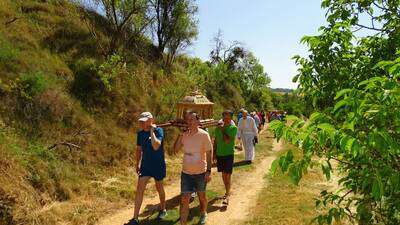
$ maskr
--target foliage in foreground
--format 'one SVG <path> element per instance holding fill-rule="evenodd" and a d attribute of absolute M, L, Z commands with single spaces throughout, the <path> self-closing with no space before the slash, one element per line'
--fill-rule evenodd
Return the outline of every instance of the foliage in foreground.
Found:
<path fill-rule="evenodd" d="M 327 9 L 327 25 L 320 28 L 320 34 L 315 36 L 306 36 L 301 40 L 308 45 L 310 53 L 308 57 L 295 56 L 296 63 L 300 66 L 298 75 L 293 79 L 299 83 L 299 91 L 309 105 L 312 105 L 315 111 L 308 120 L 304 121 L 292 116 L 287 118 L 287 124 L 275 122 L 271 125 L 277 136 L 300 146 L 305 153 L 302 160 L 294 160 L 290 151 L 274 163 L 274 169 L 283 168 L 297 184 L 309 166 L 315 165 L 312 161 L 315 157 L 320 159 L 322 169 L 329 180 L 332 171 L 337 169 L 341 178 L 339 182 L 342 189 L 332 193 L 325 190 L 316 205 L 326 205 L 330 208 L 327 213 L 316 218 L 319 223 L 331 223 L 344 217 L 362 224 L 400 224 L 400 192 L 399 188 L 400 172 L 400 115 L 399 111 L 400 97 L 400 61 L 398 53 L 400 46 L 400 16 L 399 11 L 400 5 L 399 1 L 375 0 L 351 0 L 345 1 L 323 0 L 321 6 Z M 336 161 L 337 166 L 332 166 L 332 161 Z"/>
<path fill-rule="evenodd" d="M 338 168 L 341 178 L 338 183 L 343 188 L 335 192 L 323 191 L 317 205 L 331 206 L 327 214 L 315 218 L 320 223 L 331 223 L 334 219 L 339 220 L 345 216 L 352 220 L 356 220 L 362 224 L 400 224 L 400 218 L 400 82 L 400 57 L 394 61 L 382 61 L 376 66 L 391 75 L 387 77 L 377 76 L 361 82 L 356 87 L 340 90 L 336 95 L 334 108 L 326 112 L 314 112 L 306 122 L 294 116 L 287 116 L 287 125 L 283 122 L 274 121 L 271 126 L 278 138 L 282 138 L 302 148 L 304 157 L 300 160 L 294 160 L 292 152 L 289 152 L 274 162 L 272 169 L 276 171 L 278 167 L 287 172 L 294 182 L 298 183 L 309 167 L 314 165 L 313 160 L 315 156 L 319 157 L 321 166 L 326 178 L 330 179 L 333 170 Z M 337 168 L 332 168 L 332 161 L 337 162 Z"/>

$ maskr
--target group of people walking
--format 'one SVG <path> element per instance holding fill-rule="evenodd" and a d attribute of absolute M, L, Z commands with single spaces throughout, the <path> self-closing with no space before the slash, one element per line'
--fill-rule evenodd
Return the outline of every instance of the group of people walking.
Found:
<path fill-rule="evenodd" d="M 207 205 L 206 188 L 207 184 L 211 179 L 211 171 L 212 165 L 216 162 L 218 172 L 222 172 L 222 178 L 225 188 L 225 193 L 222 204 L 229 205 L 229 201 L 231 184 L 231 179 L 234 163 L 234 152 L 236 139 L 239 139 L 243 146 L 246 161 L 250 163 L 254 160 L 255 155 L 254 151 L 255 141 L 257 138 L 259 129 L 254 118 L 252 118 L 246 110 L 242 109 L 240 119 L 237 121 L 238 127 L 233 120 L 233 112 L 228 109 L 222 113 L 222 121 L 215 130 L 215 137 L 213 143 L 208 132 L 200 127 L 200 116 L 195 112 L 187 112 L 185 116 L 187 128 L 181 132 L 175 141 L 174 146 L 174 152 L 183 151 L 183 158 L 181 178 L 180 225 L 186 225 L 189 212 L 189 205 L 191 197 L 194 193 L 198 196 L 200 205 L 200 224 L 205 224 L 207 217 Z M 134 216 L 126 225 L 138 225 L 139 221 L 138 217 L 143 200 L 144 191 L 149 180 L 154 177 L 156 187 L 160 201 L 160 206 L 157 220 L 163 220 L 167 216 L 165 194 L 163 184 L 163 180 L 166 176 L 166 165 L 164 155 L 164 134 L 163 129 L 155 125 L 153 115 L 149 112 L 142 112 L 138 119 L 141 130 L 137 134 L 136 164 L 136 171 L 139 177 L 136 190 Z"/>

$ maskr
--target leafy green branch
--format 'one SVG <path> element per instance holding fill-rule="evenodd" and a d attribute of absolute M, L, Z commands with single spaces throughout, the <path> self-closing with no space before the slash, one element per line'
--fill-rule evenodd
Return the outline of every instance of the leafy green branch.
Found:
<path fill-rule="evenodd" d="M 326 207 L 330 201 L 331 205 L 326 214 L 316 218 L 317 223 L 331 223 L 333 218 L 337 221 L 346 216 L 350 219 L 355 219 L 362 224 L 385 222 L 385 224 L 397 224 L 400 220 L 400 187 L 400 169 L 399 165 L 400 147 L 400 85 L 399 81 L 400 75 L 397 69 L 399 65 L 398 60 L 380 63 L 376 66 L 385 70 L 392 75 L 388 77 L 374 77 L 359 83 L 357 87 L 340 90 L 336 95 L 334 107 L 330 111 L 313 113 L 307 121 L 294 116 L 288 116 L 285 122 L 273 121 L 271 127 L 278 139 L 282 138 L 291 143 L 300 147 L 303 151 L 302 158 L 295 160 L 292 153 L 288 152 L 273 163 L 272 172 L 274 172 L 279 168 L 290 176 L 294 183 L 298 184 L 302 176 L 313 164 L 312 159 L 316 157 L 322 159 L 321 169 L 329 181 L 332 171 L 337 170 L 340 177 L 339 184 L 347 194 L 342 195 L 325 192 L 321 194 L 322 200 L 317 200 L 318 206 L 321 202 Z M 338 164 L 335 168 L 331 166 L 330 160 L 335 160 Z"/>

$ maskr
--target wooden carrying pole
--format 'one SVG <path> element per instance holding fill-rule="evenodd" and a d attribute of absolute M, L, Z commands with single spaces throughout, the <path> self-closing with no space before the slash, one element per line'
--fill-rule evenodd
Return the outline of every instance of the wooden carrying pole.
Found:
<path fill-rule="evenodd" d="M 158 124 L 157 127 L 168 127 L 172 126 L 179 127 L 187 127 L 187 125 L 185 121 L 181 120 L 177 121 L 178 120 L 172 120 L 174 121 L 165 122 L 167 123 Z M 200 120 L 200 126 L 201 128 L 205 128 L 210 127 L 217 126 L 219 122 L 218 120 L 211 119 L 208 119 L 204 120 Z"/>

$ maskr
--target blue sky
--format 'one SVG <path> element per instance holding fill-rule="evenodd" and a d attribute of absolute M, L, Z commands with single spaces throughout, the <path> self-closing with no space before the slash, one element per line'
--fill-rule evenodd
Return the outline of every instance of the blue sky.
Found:
<path fill-rule="evenodd" d="M 207 61 L 212 45 L 211 40 L 218 30 L 222 29 L 224 41 L 228 42 L 236 40 L 244 43 L 246 47 L 252 51 L 262 64 L 272 80 L 271 87 L 296 88 L 296 84 L 292 83 L 292 78 L 296 73 L 296 66 L 294 62 L 291 58 L 296 54 L 307 55 L 306 47 L 299 43 L 302 36 L 316 34 L 319 27 L 324 24 L 324 20 L 325 11 L 320 8 L 321 0 L 208 0 L 197 0 L 199 7 L 199 36 L 193 47 L 187 51 L 192 55 Z"/>

